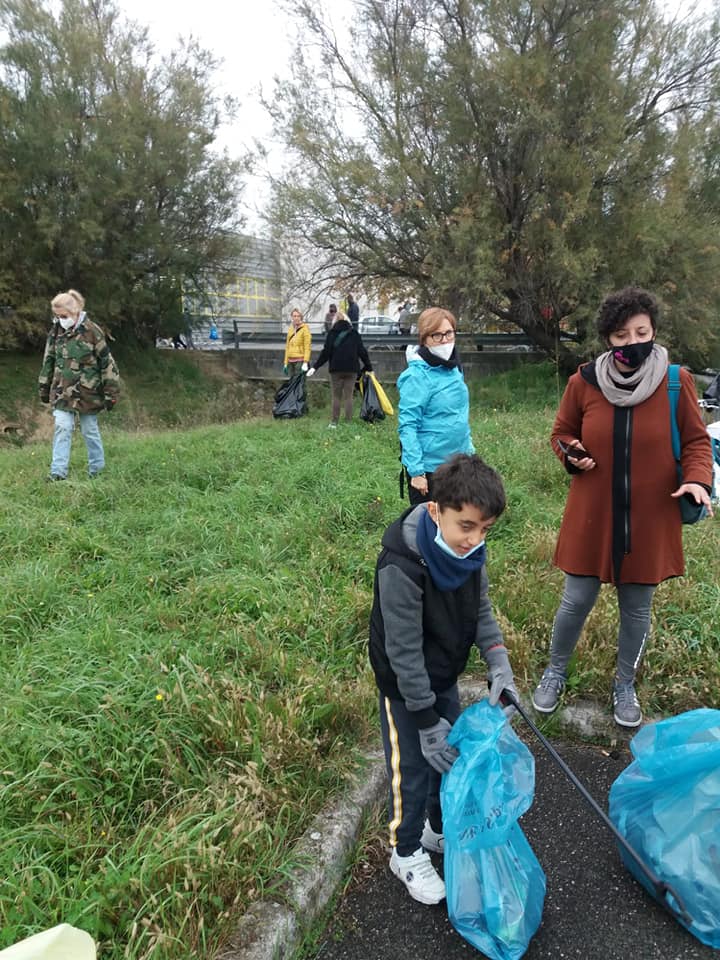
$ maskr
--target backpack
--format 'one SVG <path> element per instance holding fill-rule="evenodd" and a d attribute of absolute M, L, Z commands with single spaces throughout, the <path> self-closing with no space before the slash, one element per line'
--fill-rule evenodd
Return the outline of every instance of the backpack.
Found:
<path fill-rule="evenodd" d="M 677 409 L 680 390 L 680 365 L 671 363 L 668 368 L 668 388 L 670 405 L 671 436 L 673 455 L 676 463 L 678 486 L 683 483 L 682 470 L 680 459 L 681 452 L 679 431 L 677 423 Z M 684 495 L 679 500 L 682 524 L 694 524 L 708 515 L 706 507 L 702 504 L 698 504 L 692 496 Z M 714 462 L 720 454 L 720 443 L 712 436 L 711 440 Z M 711 497 L 716 500 L 717 493 L 714 482 Z M 714 477 L 717 472 L 713 470 Z"/>

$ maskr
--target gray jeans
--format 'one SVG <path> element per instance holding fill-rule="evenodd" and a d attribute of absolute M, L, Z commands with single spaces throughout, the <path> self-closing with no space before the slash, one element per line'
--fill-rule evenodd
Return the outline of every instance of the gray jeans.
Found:
<path fill-rule="evenodd" d="M 650 631 L 651 605 L 656 585 L 634 584 L 621 584 L 616 587 L 620 620 L 618 637 L 617 678 L 624 681 L 633 681 Z M 600 580 L 595 577 L 566 574 L 564 591 L 553 625 L 550 666 L 564 675 L 586 619 L 594 605 L 600 589 Z"/>

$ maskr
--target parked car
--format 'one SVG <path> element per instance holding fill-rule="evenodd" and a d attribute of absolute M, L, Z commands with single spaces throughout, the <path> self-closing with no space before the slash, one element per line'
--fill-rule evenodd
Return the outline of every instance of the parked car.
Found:
<path fill-rule="evenodd" d="M 397 320 L 385 315 L 367 315 L 360 318 L 359 325 L 359 331 L 361 335 L 394 335 L 399 334 L 399 328 Z"/>

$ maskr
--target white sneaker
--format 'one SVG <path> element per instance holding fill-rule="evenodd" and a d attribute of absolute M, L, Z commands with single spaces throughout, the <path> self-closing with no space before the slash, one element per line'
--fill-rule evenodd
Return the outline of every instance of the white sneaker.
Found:
<path fill-rule="evenodd" d="M 421 903 L 428 905 L 437 904 L 446 897 L 445 884 L 433 866 L 428 853 L 419 847 L 412 855 L 405 857 L 399 857 L 394 847 L 390 861 L 390 869 L 405 885 L 412 898 Z"/>
<path fill-rule="evenodd" d="M 431 827 L 429 822 L 426 818 L 421 839 L 422 846 L 427 850 L 435 853 L 444 854 L 444 835 L 441 833 L 436 833 Z"/>

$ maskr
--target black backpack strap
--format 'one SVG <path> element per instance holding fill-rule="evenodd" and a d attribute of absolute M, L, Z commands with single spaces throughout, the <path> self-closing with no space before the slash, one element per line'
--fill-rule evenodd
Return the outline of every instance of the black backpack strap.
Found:
<path fill-rule="evenodd" d="M 401 466 L 399 476 L 399 492 L 401 500 L 405 498 L 405 483 L 407 478 L 408 486 L 409 489 L 409 476 L 408 478 L 406 469 L 402 461 L 402 447 L 400 444 L 400 451 L 398 459 L 401 461 Z"/>

